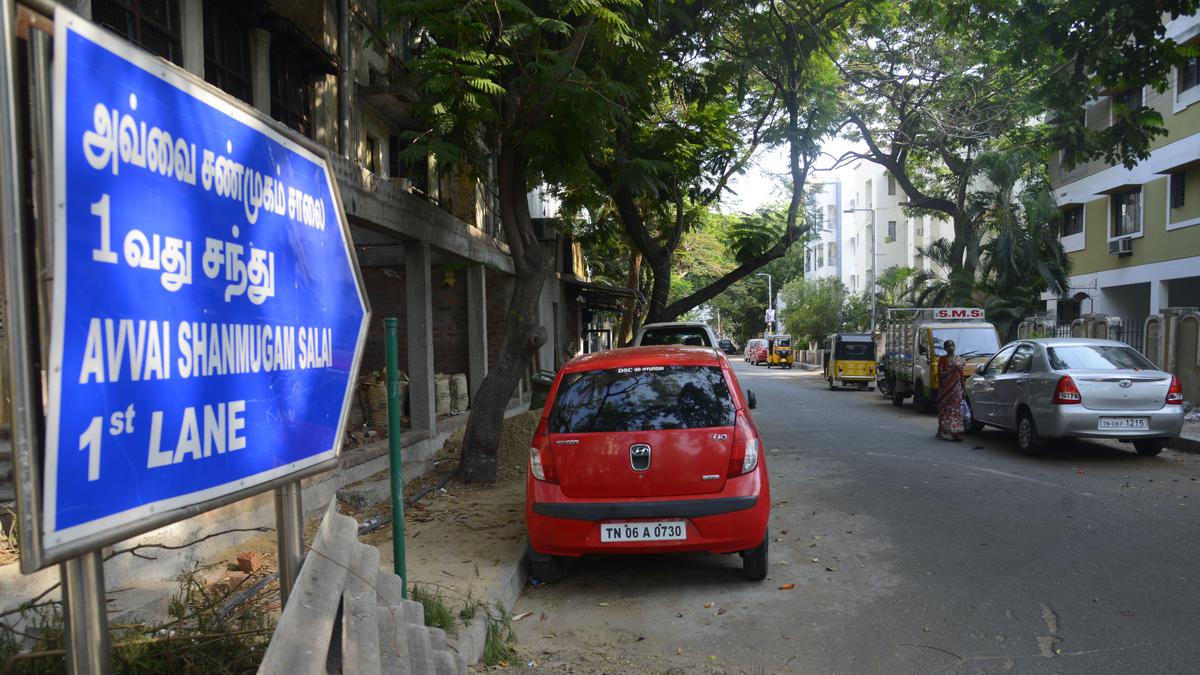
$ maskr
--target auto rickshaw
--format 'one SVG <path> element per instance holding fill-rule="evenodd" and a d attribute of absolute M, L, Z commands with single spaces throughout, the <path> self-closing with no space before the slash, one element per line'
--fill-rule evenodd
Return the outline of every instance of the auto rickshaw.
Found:
<path fill-rule="evenodd" d="M 872 336 L 863 334 L 850 334 L 836 333 L 829 337 L 824 362 L 824 376 L 831 390 L 836 390 L 841 386 L 855 386 L 874 391 L 876 376 L 875 345 Z"/>
<path fill-rule="evenodd" d="M 787 335 L 776 335 L 767 337 L 768 359 L 767 364 L 768 368 L 775 366 L 786 368 L 792 368 L 794 363 L 795 356 L 792 346 L 792 338 Z"/>

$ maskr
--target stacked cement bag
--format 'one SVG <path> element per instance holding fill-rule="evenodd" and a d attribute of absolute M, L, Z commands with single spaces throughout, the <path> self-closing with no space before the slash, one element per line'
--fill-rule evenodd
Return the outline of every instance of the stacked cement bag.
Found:
<path fill-rule="evenodd" d="M 435 374 L 435 411 L 437 416 L 447 415 L 451 413 L 452 408 L 451 403 L 452 403 L 450 379 L 450 375 L 440 374 Z"/>
<path fill-rule="evenodd" d="M 466 375 L 461 373 L 450 375 L 451 409 L 453 413 L 459 413 L 466 412 L 469 407 L 469 389 Z"/>
<path fill-rule="evenodd" d="M 386 377 L 384 371 L 375 371 L 361 378 L 360 387 L 365 397 L 365 416 L 368 425 L 377 428 L 386 428 L 388 423 L 387 414 L 387 398 Z M 402 415 L 407 406 L 409 386 L 407 375 L 401 370 L 399 373 L 398 394 L 400 409 Z"/>

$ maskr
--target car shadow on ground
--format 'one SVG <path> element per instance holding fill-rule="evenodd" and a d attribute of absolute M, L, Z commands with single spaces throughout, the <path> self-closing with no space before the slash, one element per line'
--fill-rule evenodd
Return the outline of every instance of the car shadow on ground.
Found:
<path fill-rule="evenodd" d="M 734 587 L 751 583 L 742 578 L 741 559 L 737 554 L 721 555 L 696 553 L 690 554 L 617 555 L 573 558 L 567 560 L 566 578 L 555 585 L 562 588 L 592 593 L 614 592 L 624 597 L 632 596 L 647 597 L 659 596 L 670 597 L 677 595 L 679 588 L 695 589 L 707 587 L 712 589 Z"/>
<path fill-rule="evenodd" d="M 1077 463 L 1082 462 L 1112 464 L 1137 464 L 1152 463 L 1166 460 L 1159 457 L 1145 457 L 1137 454 L 1132 444 L 1086 439 L 1055 439 L 1046 441 L 1036 454 L 1026 455 L 1018 449 L 1014 432 L 989 428 L 977 434 L 966 434 L 962 443 L 974 449 L 979 446 L 985 451 L 1015 457 L 1034 462 L 1052 463 Z"/>

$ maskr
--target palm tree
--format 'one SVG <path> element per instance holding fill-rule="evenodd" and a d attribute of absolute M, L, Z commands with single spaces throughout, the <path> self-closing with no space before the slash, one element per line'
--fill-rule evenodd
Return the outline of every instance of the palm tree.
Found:
<path fill-rule="evenodd" d="M 978 159 L 976 169 L 983 187 L 972 194 L 968 205 L 985 226 L 975 230 L 982 241 L 967 242 L 969 248 L 976 245 L 982 254 L 974 278 L 959 278 L 964 272 L 951 273 L 951 279 L 926 270 L 914 274 L 912 292 L 919 306 L 966 305 L 983 307 L 1004 337 L 1014 337 L 1017 324 L 1041 307 L 1041 294 L 1048 291 L 1060 296 L 1068 292 L 1070 262 L 1059 241 L 1058 232 L 1060 213 L 1053 200 L 1044 173 L 1044 164 L 1037 155 L 1028 151 L 987 152 Z M 952 243 L 939 238 L 920 252 L 942 269 L 954 269 Z"/>

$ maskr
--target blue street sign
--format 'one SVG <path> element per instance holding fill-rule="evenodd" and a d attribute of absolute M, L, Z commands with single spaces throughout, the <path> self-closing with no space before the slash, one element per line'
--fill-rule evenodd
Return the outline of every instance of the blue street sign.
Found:
<path fill-rule="evenodd" d="M 48 548 L 112 532 L 166 512 L 220 499 L 308 469 L 336 458 L 370 315 L 328 159 L 273 128 L 271 124 L 160 60 L 63 10 L 56 20 L 54 71 L 54 292 L 43 501 L 43 541 Z"/>

